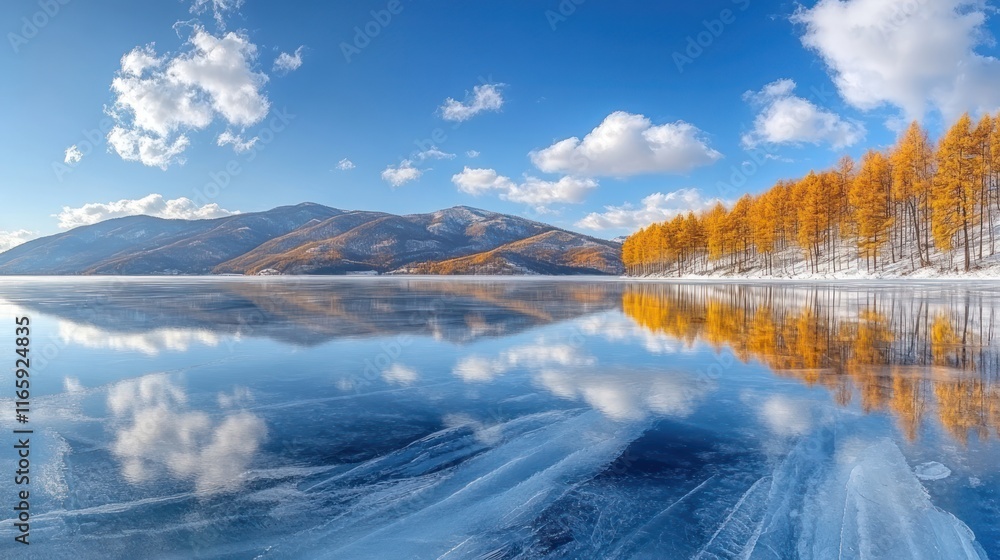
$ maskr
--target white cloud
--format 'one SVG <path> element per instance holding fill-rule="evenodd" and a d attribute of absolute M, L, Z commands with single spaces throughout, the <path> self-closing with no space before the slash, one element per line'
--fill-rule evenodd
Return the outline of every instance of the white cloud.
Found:
<path fill-rule="evenodd" d="M 742 137 L 742 142 L 745 147 L 752 148 L 762 143 L 781 144 L 829 144 L 834 150 L 853 145 L 865 138 L 866 130 L 862 123 L 844 118 L 832 112 L 820 108 L 810 101 L 793 94 L 796 84 L 792 79 L 781 79 L 767 85 L 759 92 L 747 91 L 743 98 L 752 105 L 759 108 L 759 112 L 754 121 L 753 130 Z"/>
<path fill-rule="evenodd" d="M 190 143 L 186 135 L 181 134 L 170 141 L 163 137 L 144 133 L 136 129 L 127 129 L 116 125 L 109 133 L 107 137 L 109 145 L 123 159 L 127 161 L 137 161 L 147 166 L 165 169 L 173 164 L 183 164 L 185 160 L 181 156 Z"/>
<path fill-rule="evenodd" d="M 204 495 L 235 489 L 241 482 L 243 476 L 266 437 L 267 427 L 262 419 L 244 409 L 227 412 L 217 417 L 189 408 L 186 392 L 165 374 L 152 374 L 114 384 L 108 391 L 107 406 L 112 415 L 111 424 L 116 435 L 109 449 L 120 463 L 123 477 L 133 485 L 163 478 L 164 473 L 179 480 L 191 481 L 197 493 Z"/>
<path fill-rule="evenodd" d="M 652 414 L 683 418 L 693 413 L 696 407 L 715 386 L 712 382 L 700 382 L 689 374 L 682 372 L 668 374 L 661 370 L 642 371 L 633 369 L 597 368 L 541 368 L 534 381 L 560 398 L 583 401 L 609 418 L 620 421 L 643 419 Z"/>
<path fill-rule="evenodd" d="M 413 167 L 413 161 L 408 159 L 403 159 L 398 166 L 389 165 L 381 174 L 381 178 L 392 186 L 397 187 L 401 186 L 409 182 L 420 178 L 423 174 L 423 170 Z"/>
<path fill-rule="evenodd" d="M 467 382 L 487 382 L 491 381 L 496 377 L 505 373 L 509 370 L 506 364 L 480 356 L 469 356 L 459 361 L 454 367 L 452 373 Z"/>
<path fill-rule="evenodd" d="M 286 74 L 298 69 L 302 64 L 302 52 L 304 47 L 300 46 L 291 54 L 281 52 L 274 62 L 272 71 L 283 74 Z"/>
<path fill-rule="evenodd" d="M 465 167 L 463 171 L 453 176 L 452 181 L 461 192 L 478 196 L 492 190 L 507 192 L 516 187 L 515 183 L 507 177 L 499 175 L 494 169 L 476 169 Z"/>
<path fill-rule="evenodd" d="M 12 231 L 0 230 L 0 252 L 6 251 L 12 248 L 22 244 L 34 238 L 35 234 L 27 230 L 20 229 Z"/>
<path fill-rule="evenodd" d="M 186 352 L 193 345 L 217 346 L 220 342 L 219 336 L 207 330 L 191 330 L 167 328 L 140 333 L 113 333 L 91 325 L 80 324 L 61 320 L 58 326 L 59 336 L 63 343 L 79 345 L 88 348 L 109 349 L 121 352 L 127 351 L 138 352 L 154 357 L 164 351 Z"/>
<path fill-rule="evenodd" d="M 58 215 L 59 227 L 65 229 L 88 225 L 114 218 L 136 215 L 146 215 L 169 219 L 206 219 L 224 217 L 240 213 L 223 209 L 218 204 L 212 203 L 199 206 L 190 199 L 183 197 L 167 201 L 162 195 L 154 193 L 140 199 L 123 199 L 115 202 L 103 203 L 89 203 L 77 208 L 64 207 Z"/>
<path fill-rule="evenodd" d="M 504 101 L 501 91 L 503 84 L 482 84 L 474 87 L 471 98 L 463 102 L 448 97 L 440 109 L 442 118 L 449 121 L 463 122 L 484 111 L 498 111 L 502 108 Z"/>
<path fill-rule="evenodd" d="M 234 134 L 227 130 L 220 134 L 217 139 L 217 145 L 219 146 L 232 145 L 235 152 L 238 153 L 243 153 L 253 148 L 259 140 L 259 137 L 253 137 L 245 141 L 242 135 Z"/>
<path fill-rule="evenodd" d="M 225 27 L 224 17 L 229 12 L 235 11 L 242 7 L 244 0 L 193 0 L 190 10 L 194 14 L 201 14 L 211 9 L 214 19 L 221 28 Z"/>
<path fill-rule="evenodd" d="M 565 173 L 583 176 L 605 176 L 622 177 L 653 173 L 686 173 L 698 167 L 710 164 L 723 157 L 720 153 L 709 147 L 702 131 L 690 124 L 682 121 L 655 126 L 646 116 L 619 111 L 611 114 L 581 140 L 573 137 L 557 142 L 545 149 L 533 151 L 529 154 L 533 162 L 542 172 Z"/>
<path fill-rule="evenodd" d="M 417 371 L 410 367 L 399 364 L 394 364 L 381 373 L 384 380 L 388 382 L 405 386 L 411 385 L 419 379 L 419 375 Z"/>
<path fill-rule="evenodd" d="M 779 394 L 766 399 L 760 409 L 760 417 L 772 432 L 780 436 L 802 436 L 810 431 L 813 424 L 812 415 L 808 402 L 794 399 Z"/>
<path fill-rule="evenodd" d="M 594 358 L 583 353 L 573 346 L 565 344 L 550 345 L 540 341 L 536 344 L 513 347 L 501 353 L 499 357 L 493 359 L 474 355 L 465 357 L 457 363 L 453 369 L 453 374 L 468 382 L 487 382 L 516 368 L 538 368 L 548 366 L 577 367 L 590 366 L 597 362 Z"/>
<path fill-rule="evenodd" d="M 690 211 L 698 212 L 712 207 L 722 199 L 711 197 L 706 197 L 697 189 L 681 189 L 666 194 L 658 192 L 645 197 L 637 207 L 627 203 L 621 206 L 607 206 L 604 212 L 594 212 L 577 222 L 577 227 L 593 230 L 624 229 L 635 231 L 652 223 L 666 221 Z"/>
<path fill-rule="evenodd" d="M 556 181 L 549 181 L 529 176 L 520 184 L 507 177 L 500 175 L 493 169 L 476 169 L 465 167 L 463 171 L 453 176 L 452 181 L 460 191 L 477 196 L 493 191 L 497 192 L 502 199 L 530 205 L 543 211 L 548 205 L 558 203 L 582 203 L 587 195 L 599 185 L 594 179 L 565 176 Z"/>
<path fill-rule="evenodd" d="M 166 169 L 171 164 L 182 162 L 181 155 L 190 143 L 186 132 L 206 128 L 219 116 L 227 125 L 243 128 L 259 123 L 268 113 L 271 105 L 261 89 L 268 79 L 266 75 L 253 70 L 258 50 L 247 36 L 231 32 L 217 37 L 196 26 L 186 46 L 187 50 L 174 57 L 157 55 L 152 44 L 134 49 L 121 58 L 121 68 L 110 85 L 116 99 L 107 112 L 115 119 L 116 125 L 108 134 L 109 146 L 124 159 Z"/>
<path fill-rule="evenodd" d="M 355 164 L 351 160 L 347 158 L 342 158 L 338 163 L 336 167 L 340 170 L 345 171 L 350 170 L 355 168 Z"/>
<path fill-rule="evenodd" d="M 75 144 L 69 147 L 65 150 L 64 163 L 72 165 L 77 163 L 81 161 L 83 157 L 82 153 Z"/>
<path fill-rule="evenodd" d="M 439 160 L 448 159 L 454 159 L 457 154 L 443 152 L 435 146 L 432 146 L 427 150 L 416 153 L 416 158 L 421 161 L 429 159 L 435 159 Z"/>
<path fill-rule="evenodd" d="M 566 176 L 554 181 L 548 181 L 529 176 L 520 184 L 500 196 L 505 199 L 534 206 L 537 209 L 543 209 L 552 203 L 582 203 L 588 194 L 599 185 L 594 179 Z"/>
<path fill-rule="evenodd" d="M 86 390 L 78 378 L 74 377 L 66 376 L 63 380 L 64 391 L 68 393 L 78 393 L 83 392 Z"/>
<path fill-rule="evenodd" d="M 799 8 L 792 20 L 805 26 L 802 43 L 819 54 L 826 64 L 841 95 L 848 103 L 862 110 L 870 110 L 884 105 L 897 106 L 908 119 L 922 118 L 929 110 L 939 110 L 948 121 L 965 111 L 979 112 L 996 110 L 1000 103 L 1000 60 L 981 54 L 976 49 L 994 46 L 986 21 L 993 9 L 983 0 L 916 0 L 908 2 L 897 0 L 820 0 L 811 9 Z"/>
<path fill-rule="evenodd" d="M 472 159 L 476 158 L 480 156 L 480 152 L 475 150 L 469 150 L 466 152 L 466 156 L 471 159 Z"/>
<path fill-rule="evenodd" d="M 614 313 L 587 316 L 577 322 L 581 332 L 590 336 L 600 336 L 606 340 L 620 344 L 634 341 L 639 343 L 647 352 L 655 354 L 673 354 L 685 352 L 684 342 L 660 332 L 654 332 L 640 326 L 626 316 Z"/>

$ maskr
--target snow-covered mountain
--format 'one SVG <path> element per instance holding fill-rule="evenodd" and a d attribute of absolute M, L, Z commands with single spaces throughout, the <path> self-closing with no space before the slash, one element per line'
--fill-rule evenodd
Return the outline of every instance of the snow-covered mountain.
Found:
<path fill-rule="evenodd" d="M 111 220 L 28 242 L 0 255 L 0 274 L 277 274 L 340 274 L 352 272 L 431 272 L 435 263 L 485 254 L 504 248 L 515 266 L 502 272 L 575 274 L 586 273 L 619 274 L 622 270 L 618 245 L 527 219 L 461 206 L 426 214 L 400 216 L 379 212 L 347 211 L 306 203 L 262 212 L 209 220 L 186 221 L 134 216 Z M 463 267 L 464 273 L 486 273 L 485 267 Z"/>

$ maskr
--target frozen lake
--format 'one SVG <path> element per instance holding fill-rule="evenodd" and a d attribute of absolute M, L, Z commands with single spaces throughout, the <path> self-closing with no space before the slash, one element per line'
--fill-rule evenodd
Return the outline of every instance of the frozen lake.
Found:
<path fill-rule="evenodd" d="M 273 278 L 0 279 L 0 349 L 10 358 L 0 385 L 0 477 L 10 482 L 16 467 L 13 372 L 16 316 L 31 319 L 31 546 L 14 543 L 15 485 L 0 485 L 0 558 L 442 559 L 721 558 L 1000 558 L 1000 340 L 1000 287 L 993 283 L 695 284 L 553 279 Z"/>

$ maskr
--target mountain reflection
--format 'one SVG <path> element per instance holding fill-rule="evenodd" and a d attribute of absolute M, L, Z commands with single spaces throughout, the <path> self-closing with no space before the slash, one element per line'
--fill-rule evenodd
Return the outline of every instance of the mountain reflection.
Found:
<path fill-rule="evenodd" d="M 802 288 L 781 285 L 628 285 L 621 300 L 624 312 L 643 328 L 687 344 L 706 343 L 718 349 L 727 348 L 743 362 L 759 361 L 777 374 L 829 389 L 839 404 L 846 405 L 858 398 L 864 412 L 888 411 L 909 439 L 916 439 L 921 426 L 931 417 L 936 417 L 953 438 L 966 443 L 971 433 L 981 439 L 1000 434 L 1000 352 L 993 339 L 996 320 L 993 295 L 972 290 L 866 289 L 841 286 Z"/>
<path fill-rule="evenodd" d="M 70 321 L 63 338 L 95 344 L 114 349 L 136 349 L 148 354 L 193 342 L 216 346 L 215 336 L 261 337 L 301 346 L 315 346 L 338 338 L 413 334 L 462 344 L 483 338 L 508 336 L 531 328 L 619 307 L 622 285 L 612 282 L 568 282 L 554 290 L 552 282 L 478 280 L 454 281 L 442 279 L 384 279 L 356 280 L 285 277 L 270 279 L 90 279 L 68 286 L 64 282 L 45 280 L 0 288 L 5 300 L 22 308 Z"/>

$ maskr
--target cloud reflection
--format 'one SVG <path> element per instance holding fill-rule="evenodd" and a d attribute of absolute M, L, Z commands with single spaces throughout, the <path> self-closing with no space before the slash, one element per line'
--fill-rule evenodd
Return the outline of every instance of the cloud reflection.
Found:
<path fill-rule="evenodd" d="M 207 330 L 169 329 L 159 329 L 146 332 L 125 334 L 106 331 L 94 326 L 80 324 L 68 321 L 60 320 L 58 326 L 59 336 L 64 343 L 73 344 L 95 349 L 108 349 L 118 351 L 135 351 L 151 356 L 155 356 L 164 351 L 185 352 L 194 344 L 215 347 L 222 341 L 220 336 Z"/>
<path fill-rule="evenodd" d="M 109 391 L 107 405 L 117 425 L 117 432 L 110 451 L 122 462 L 122 474 L 132 484 L 150 481 L 165 473 L 177 479 L 193 481 L 199 494 L 211 494 L 233 489 L 239 484 L 240 476 L 246 469 L 266 436 L 266 426 L 262 419 L 246 411 L 229 411 L 219 421 L 201 411 L 188 410 L 186 391 L 173 383 L 166 374 L 153 374 L 115 384 Z"/>
<path fill-rule="evenodd" d="M 595 358 L 584 355 L 575 347 L 567 344 L 549 345 L 541 343 L 516 347 L 503 352 L 496 360 L 474 355 L 461 359 L 453 369 L 453 373 L 467 382 L 487 382 L 515 368 L 535 368 L 552 365 L 567 367 L 577 367 L 595 364 Z"/>
<path fill-rule="evenodd" d="M 696 406 L 715 386 L 707 380 L 700 382 L 689 374 L 681 372 L 627 370 L 619 368 L 578 370 L 546 368 L 536 374 L 535 379 L 538 384 L 561 398 L 583 401 L 613 420 L 640 420 L 651 414 L 683 418 L 692 414 Z"/>
<path fill-rule="evenodd" d="M 514 369 L 523 369 L 531 372 L 536 385 L 563 399 L 583 401 L 609 418 L 621 421 L 640 420 L 652 414 L 681 417 L 690 415 L 698 403 L 715 388 L 714 382 L 683 371 L 666 371 L 658 369 L 635 370 L 618 367 L 608 368 L 602 367 L 594 356 L 589 355 L 582 349 L 584 345 L 550 344 L 540 341 L 536 344 L 513 347 L 502 352 L 496 359 L 474 355 L 463 358 L 453 368 L 453 374 L 470 383 L 486 383 Z"/>

